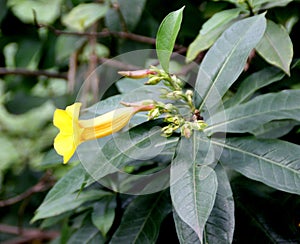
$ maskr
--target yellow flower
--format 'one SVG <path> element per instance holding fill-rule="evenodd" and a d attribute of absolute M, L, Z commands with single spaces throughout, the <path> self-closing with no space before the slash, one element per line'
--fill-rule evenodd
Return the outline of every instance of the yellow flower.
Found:
<path fill-rule="evenodd" d="M 53 123 L 60 131 L 54 140 L 54 147 L 56 151 L 59 155 L 63 156 L 63 162 L 67 163 L 74 153 L 78 145 L 85 141 L 103 137 L 107 136 L 120 130 L 126 125 L 134 114 L 140 111 L 147 111 L 153 109 L 153 105 L 142 105 L 130 107 L 119 108 L 110 112 L 94 118 L 86 120 L 79 120 L 79 115 L 81 103 L 75 103 L 64 110 L 58 109 L 54 112 Z"/>

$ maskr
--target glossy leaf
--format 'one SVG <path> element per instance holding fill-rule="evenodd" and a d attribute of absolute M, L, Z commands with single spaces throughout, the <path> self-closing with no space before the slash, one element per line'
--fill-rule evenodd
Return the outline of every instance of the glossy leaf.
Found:
<path fill-rule="evenodd" d="M 257 44 L 256 50 L 267 62 L 282 69 L 286 74 L 290 75 L 290 66 L 293 56 L 293 45 L 290 38 L 288 33 L 284 27 L 277 24 L 269 20 L 267 22 L 267 28 L 265 33 L 262 39 L 258 45 Z"/>
<path fill-rule="evenodd" d="M 88 223 L 86 224 L 80 228 L 68 239 L 67 244 L 96 244 L 105 243 L 105 240 L 101 235 L 99 231 L 96 227 L 91 224 Z"/>
<path fill-rule="evenodd" d="M 186 56 L 187 62 L 188 62 L 192 61 L 200 52 L 209 48 L 217 39 L 222 33 L 225 29 L 226 29 L 232 24 L 232 20 L 233 20 L 238 17 L 242 9 L 236 8 L 235 9 L 225 10 L 217 13 L 212 16 L 209 20 L 204 23 L 200 31 L 200 32 L 196 38 L 190 45 L 188 48 L 187 53 L 187 58 Z"/>
<path fill-rule="evenodd" d="M 255 47 L 262 37 L 266 26 L 266 21 L 264 15 L 259 15 L 238 21 L 228 28 L 209 50 L 201 64 L 199 70 L 195 86 L 195 88 L 200 97 L 196 100 L 196 104 L 200 104 L 200 110 L 205 107 L 209 110 L 221 101 L 222 97 L 233 83 L 238 77 L 242 71 L 249 55 L 253 48 Z"/>
<path fill-rule="evenodd" d="M 227 138 L 226 143 L 215 140 L 213 143 L 223 148 L 223 153 L 220 160 L 224 165 L 237 171 L 247 177 L 251 179 L 259 181 L 274 188 L 279 190 L 297 194 L 300 194 L 300 149 L 299 145 L 275 139 L 257 139 L 250 137 L 246 138 Z"/>
<path fill-rule="evenodd" d="M 85 202 L 99 199 L 104 196 L 110 194 L 108 193 L 103 191 L 97 190 L 89 190 L 91 191 L 86 191 L 79 193 L 70 193 L 51 201 L 43 202 L 36 211 L 35 215 L 31 222 L 33 222 L 39 219 L 42 219 L 54 216 L 56 216 L 65 212 L 73 210 L 77 208 Z"/>
<path fill-rule="evenodd" d="M 242 81 L 237 91 L 233 97 L 229 100 L 225 102 L 224 107 L 228 107 L 233 106 L 237 104 L 243 103 L 247 101 L 253 96 L 256 91 L 264 87 L 280 80 L 284 77 L 285 74 L 279 69 L 272 67 L 268 67 L 252 74 Z"/>
<path fill-rule="evenodd" d="M 47 203 L 61 198 L 68 194 L 71 194 L 81 189 L 82 186 L 86 178 L 86 172 L 84 168 L 79 164 L 72 169 L 54 185 L 48 193 L 44 200 L 43 204 L 47 204 Z"/>
<path fill-rule="evenodd" d="M 123 216 L 119 227 L 113 236 L 110 242 L 111 244 L 128 243 L 155 243 L 159 233 L 161 223 L 164 219 L 171 211 L 171 206 L 168 191 L 163 191 L 155 194 L 141 195 L 134 199 L 126 209 Z"/>
<path fill-rule="evenodd" d="M 93 211 L 91 215 L 91 218 L 93 223 L 100 231 L 104 237 L 105 237 L 107 233 L 111 227 L 113 223 L 115 215 L 116 202 L 116 198 L 113 196 L 109 196 L 103 198 L 99 201 L 93 205 Z"/>
<path fill-rule="evenodd" d="M 201 243 L 198 236 L 192 228 L 181 219 L 178 215 L 174 209 L 173 214 L 175 225 L 178 239 L 180 243 L 181 244 L 199 244 Z"/>
<path fill-rule="evenodd" d="M 159 127 L 160 121 L 150 121 L 135 127 L 126 132 L 117 134 L 108 140 L 100 149 L 97 142 L 83 143 L 77 150 L 87 171 L 96 180 L 98 180 L 109 174 L 117 172 L 121 170 L 130 162 L 137 160 L 147 160 L 155 157 L 161 154 L 168 145 L 176 143 L 172 138 L 166 138 L 161 136 L 161 127 Z M 95 151 L 90 150 L 95 144 Z M 121 181 L 119 187 L 124 187 Z"/>
<path fill-rule="evenodd" d="M 223 112 L 218 113 L 209 118 L 207 122 L 210 125 L 204 130 L 210 134 L 216 132 L 234 132 L 239 133 L 246 132 L 250 132 L 254 129 L 264 124 L 273 120 L 291 119 L 292 120 L 300 121 L 300 90 L 284 90 L 284 91 L 262 95 L 255 98 L 248 102 L 228 109 Z"/>
<path fill-rule="evenodd" d="M 281 137 L 289 133 L 295 126 L 300 124 L 300 122 L 299 121 L 287 120 L 275 120 L 258 127 L 259 128 L 255 128 L 253 131 L 249 132 L 257 137 L 257 138 L 274 139 Z"/>
<path fill-rule="evenodd" d="M 169 13 L 164 19 L 161 23 L 158 30 L 156 38 L 156 50 L 158 58 L 163 69 L 167 72 L 169 72 L 169 65 L 170 59 L 175 43 L 181 25 L 182 19 L 182 14 L 184 7 L 182 7 L 182 8 L 176 11 Z"/>
<path fill-rule="evenodd" d="M 105 4 L 93 3 L 86 3 L 84 4 L 80 4 L 75 7 L 65 16 L 64 17 L 62 21 L 64 25 L 66 25 L 68 28 L 73 29 L 79 31 L 83 31 L 94 23 L 101 18 L 104 17 L 109 7 Z"/>
<path fill-rule="evenodd" d="M 218 184 L 215 172 L 207 163 L 211 161 L 204 157 L 197 157 L 198 151 L 199 149 L 207 147 L 208 141 L 198 140 L 198 137 L 194 133 L 193 140 L 182 138 L 179 144 L 177 153 L 172 163 L 170 179 L 171 183 L 170 189 L 173 206 L 176 212 L 182 220 L 186 223 L 195 231 L 198 236 L 199 240 L 203 241 L 203 233 L 205 224 L 209 216 L 214 204 Z"/>
<path fill-rule="evenodd" d="M 215 169 L 218 181 L 218 188 L 214 206 L 212 210 L 209 218 L 206 224 L 205 232 L 206 236 L 207 243 L 232 243 L 233 239 L 234 229 L 235 225 L 234 202 L 233 195 L 228 177 L 224 167 L 219 163 Z"/>

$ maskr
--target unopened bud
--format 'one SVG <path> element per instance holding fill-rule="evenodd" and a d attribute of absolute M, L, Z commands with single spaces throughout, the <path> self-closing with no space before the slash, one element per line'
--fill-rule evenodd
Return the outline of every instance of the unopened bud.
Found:
<path fill-rule="evenodd" d="M 158 84 L 161 80 L 161 77 L 154 76 L 152 77 L 148 80 L 148 81 L 143 84 L 147 85 L 154 85 Z"/>
<path fill-rule="evenodd" d="M 148 113 L 148 119 L 150 120 L 156 118 L 161 114 L 158 108 L 157 108 L 150 110 Z"/>
<path fill-rule="evenodd" d="M 143 69 L 145 70 L 128 71 L 119 71 L 118 74 L 119 74 L 126 77 L 134 79 L 138 79 L 145 78 L 152 74 L 156 74 L 156 72 L 148 69 Z"/>
<path fill-rule="evenodd" d="M 181 135 L 187 137 L 185 138 L 190 138 L 192 134 L 192 131 L 190 127 L 189 129 L 189 126 L 185 124 L 185 126 L 184 124 L 181 128 Z"/>

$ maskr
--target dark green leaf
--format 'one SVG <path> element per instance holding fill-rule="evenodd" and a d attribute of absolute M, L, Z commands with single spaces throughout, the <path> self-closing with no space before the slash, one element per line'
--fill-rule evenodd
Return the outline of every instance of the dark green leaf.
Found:
<path fill-rule="evenodd" d="M 250 132 L 262 125 L 273 120 L 277 120 L 288 119 L 300 121 L 300 90 L 285 90 L 283 91 L 259 96 L 244 104 L 238 105 L 216 114 L 209 118 L 207 122 L 209 125 L 205 131 L 210 134 L 217 132 L 235 132 L 239 133 L 246 132 Z"/>
<path fill-rule="evenodd" d="M 284 77 L 284 73 L 279 69 L 272 67 L 268 67 L 252 74 L 242 81 L 236 93 L 235 94 L 229 101 L 225 102 L 224 107 L 228 107 L 233 106 L 237 104 L 243 103 L 249 100 L 257 90 L 273 83 L 280 80 Z"/>
<path fill-rule="evenodd" d="M 293 45 L 288 33 L 284 27 L 277 24 L 269 20 L 267 22 L 267 28 L 265 33 L 262 39 L 258 45 L 257 44 L 256 50 L 267 62 L 282 69 L 286 74 L 290 75 L 290 65 L 292 60 L 293 54 Z"/>
<path fill-rule="evenodd" d="M 211 160 L 210 156 L 206 155 L 198 154 L 198 150 L 208 153 L 205 149 L 210 146 L 208 140 L 199 140 L 195 132 L 193 139 L 188 139 L 182 138 L 178 146 L 177 154 L 172 163 L 171 172 L 171 182 L 170 189 L 173 206 L 179 217 L 193 229 L 198 236 L 199 240 L 203 241 L 203 233 L 206 222 L 210 214 L 214 204 L 218 184 L 216 175 L 213 169 L 207 165 Z"/>
<path fill-rule="evenodd" d="M 163 154 L 165 149 L 168 151 L 168 145 L 176 143 L 177 138 L 164 138 L 161 134 L 160 120 L 156 121 L 150 121 L 142 124 L 122 133 L 116 134 L 109 140 L 105 144 L 103 147 L 99 148 L 98 142 L 96 141 L 87 142 L 81 145 L 77 150 L 79 156 L 86 169 L 95 180 L 99 180 L 105 176 L 112 173 L 118 172 L 122 173 L 123 169 L 129 163 L 136 160 L 148 160 L 160 155 Z M 127 186 L 120 182 L 113 184 L 116 190 L 123 191 Z M 155 182 L 149 182 L 150 185 Z M 142 178 L 147 176 L 139 176 Z M 150 179 L 151 175 L 149 175 Z"/>
<path fill-rule="evenodd" d="M 180 29 L 182 18 L 182 14 L 184 7 L 182 7 L 182 8 L 176 11 L 169 13 L 164 19 L 160 25 L 157 33 L 156 42 L 156 49 L 158 58 L 163 69 L 167 72 L 169 72 L 169 65 L 170 59 L 175 43 L 178 33 Z"/>
<path fill-rule="evenodd" d="M 212 142 L 224 149 L 220 160 L 225 165 L 239 172 L 249 178 L 259 181 L 276 189 L 296 194 L 300 194 L 300 148 L 298 145 L 274 139 L 257 139 L 251 137 L 247 138 L 228 138 L 225 143 L 216 140 Z"/>
<path fill-rule="evenodd" d="M 134 199 L 126 209 L 119 227 L 113 236 L 110 243 L 112 244 L 116 243 L 117 244 L 122 243 L 126 244 L 141 243 L 141 244 L 148 243 L 155 243 L 159 233 L 161 223 L 167 215 L 167 214 L 171 212 L 171 206 L 168 192 L 164 191 L 158 193 L 138 196 L 135 200 Z"/>
<path fill-rule="evenodd" d="M 209 218 L 207 221 L 205 231 L 207 243 L 232 243 L 233 239 L 234 228 L 235 222 L 234 207 L 234 203 L 233 196 L 229 180 L 226 172 L 222 165 L 219 163 L 215 169 L 217 175 L 218 183 L 218 188 L 214 206 L 212 210 Z"/>
<path fill-rule="evenodd" d="M 91 216 L 93 224 L 98 228 L 104 237 L 105 237 L 107 233 L 111 227 L 113 223 L 115 216 L 116 200 L 115 196 L 109 196 L 101 199 L 101 200 L 94 204 L 93 209 Z"/>
<path fill-rule="evenodd" d="M 251 131 L 251 134 L 255 135 L 257 138 L 274 139 L 281 137 L 289 133 L 295 126 L 300 124 L 300 122 L 299 121 L 287 120 L 279 120 L 277 121 L 275 120 L 258 127 Z"/>
<path fill-rule="evenodd" d="M 90 201 L 99 199 L 104 196 L 109 195 L 109 193 L 103 191 L 97 190 L 89 190 L 91 191 L 86 191 L 79 193 L 70 193 L 63 196 L 54 200 L 43 202 L 36 211 L 35 215 L 31 222 L 33 222 L 39 219 L 42 219 L 54 216 L 56 216 L 65 212 L 73 210 L 77 208 L 84 203 Z"/>
<path fill-rule="evenodd" d="M 178 215 L 174 209 L 173 214 L 173 216 L 175 224 L 177 235 L 178 238 L 180 243 L 183 244 L 196 244 L 201 243 L 198 236 L 192 228 L 181 219 Z"/>
<path fill-rule="evenodd" d="M 81 187 L 85 180 L 86 176 L 86 172 L 84 168 L 80 164 L 76 166 L 71 170 L 52 187 L 45 198 L 43 204 L 56 200 L 65 196 L 65 195 L 73 193 L 81 189 Z"/>
<path fill-rule="evenodd" d="M 262 37 L 266 27 L 266 22 L 264 14 L 238 21 L 227 29 L 209 50 L 201 64 L 199 70 L 196 83 L 195 88 L 200 97 L 200 101 L 196 101 L 196 105 L 201 102 L 200 109 L 206 108 L 210 109 L 219 103 L 224 95 L 232 84 L 238 77 L 242 71 L 249 55 L 253 48 L 255 47 Z"/>
<path fill-rule="evenodd" d="M 67 244 L 104 244 L 105 242 L 105 240 L 101 235 L 98 229 L 91 224 L 86 224 L 86 225 L 77 230 L 72 236 L 68 239 Z"/>

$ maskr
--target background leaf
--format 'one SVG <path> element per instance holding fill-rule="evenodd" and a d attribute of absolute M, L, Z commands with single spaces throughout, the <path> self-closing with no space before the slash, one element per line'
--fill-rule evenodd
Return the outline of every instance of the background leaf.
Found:
<path fill-rule="evenodd" d="M 128 243 L 155 243 L 159 233 L 160 226 L 165 217 L 171 212 L 171 206 L 169 197 L 169 193 L 166 191 L 162 191 L 155 194 L 141 195 L 134 199 L 126 209 L 122 218 L 121 224 L 117 230 L 114 234 L 110 242 L 111 244 Z"/>
<path fill-rule="evenodd" d="M 200 66 L 195 86 L 196 91 L 199 95 L 196 104 L 200 104 L 201 100 L 200 110 L 205 106 L 209 109 L 219 103 L 222 97 L 240 74 L 252 49 L 255 47 L 262 37 L 266 26 L 266 21 L 264 15 L 260 15 L 252 17 L 237 22 L 228 28 L 215 43 L 210 49 L 203 60 Z"/>
<path fill-rule="evenodd" d="M 105 240 L 101 235 L 99 231 L 96 227 L 89 223 L 86 224 L 80 228 L 68 239 L 67 244 L 89 244 L 104 243 L 105 241 Z"/>
<path fill-rule="evenodd" d="M 83 3 L 85 4 L 80 4 L 75 7 L 65 16 L 64 17 L 62 21 L 64 25 L 66 25 L 68 28 L 76 30 L 81 31 L 85 30 L 87 27 L 91 26 L 94 22 L 103 17 L 104 17 L 109 7 L 105 4 L 95 3 Z"/>
<path fill-rule="evenodd" d="M 288 33 L 284 27 L 277 24 L 269 20 L 267 22 L 267 28 L 265 33 L 262 39 L 258 45 L 257 44 L 256 50 L 267 62 L 282 69 L 286 74 L 290 75 L 290 65 L 292 60 L 293 54 L 293 45 L 290 38 Z"/>
<path fill-rule="evenodd" d="M 217 13 L 212 16 L 209 20 L 204 23 L 198 35 L 194 41 L 188 47 L 186 60 L 189 62 L 193 60 L 200 52 L 209 48 L 217 39 L 222 33 L 225 29 L 226 29 L 232 24 L 232 20 L 233 20 L 238 17 L 242 9 L 236 8 L 235 9 L 225 10 Z"/>
<path fill-rule="evenodd" d="M 218 181 L 218 188 L 215 201 L 214 206 L 208 219 L 206 225 L 205 231 L 206 239 L 208 243 L 232 243 L 235 225 L 235 219 L 234 202 L 233 195 L 228 177 L 226 172 L 224 168 L 220 163 L 215 168 L 216 173 Z"/>
<path fill-rule="evenodd" d="M 170 59 L 172 52 L 181 24 L 182 18 L 182 14 L 184 7 L 182 7 L 182 8 L 176 11 L 169 13 L 164 19 L 161 23 L 158 30 L 156 38 L 156 50 L 158 58 L 163 69 L 167 72 L 169 72 L 169 65 Z"/>
<path fill-rule="evenodd" d="M 100 231 L 104 237 L 105 237 L 107 233 L 111 227 L 113 223 L 115 216 L 116 201 L 116 197 L 114 196 L 109 196 L 101 198 L 101 201 L 96 202 L 93 206 L 93 211 L 91 215 L 91 218 L 93 223 Z"/>
<path fill-rule="evenodd" d="M 7 6 L 11 7 L 14 14 L 24 22 L 27 23 L 34 23 L 34 16 L 32 11 L 34 10 L 36 13 L 38 22 L 40 23 L 47 24 L 52 24 L 60 14 L 60 8 L 62 1 L 63 0 L 54 0 L 50 1 L 44 0 L 37 1 L 33 0 L 25 0 L 27 1 L 19 0 L 8 0 L 7 2 Z"/>
<path fill-rule="evenodd" d="M 116 3 L 117 4 L 119 9 L 117 10 L 114 8 L 110 8 L 105 17 L 105 21 L 108 28 L 112 31 L 133 31 L 139 22 L 143 12 L 145 6 L 146 0 L 117 0 Z M 120 12 L 122 16 L 121 18 L 120 16 Z"/>

